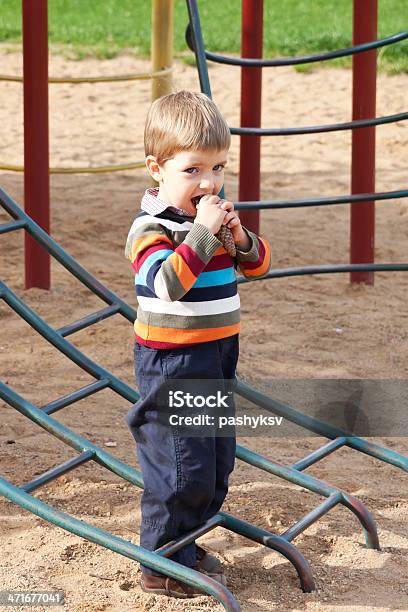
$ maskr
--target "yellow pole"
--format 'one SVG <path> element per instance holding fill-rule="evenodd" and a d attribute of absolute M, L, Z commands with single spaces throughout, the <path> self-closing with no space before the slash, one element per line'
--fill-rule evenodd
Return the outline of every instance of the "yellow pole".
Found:
<path fill-rule="evenodd" d="M 152 0 L 152 22 L 151 51 L 152 71 L 164 69 L 172 66 L 173 60 L 173 9 L 174 5 L 173 0 Z M 162 96 L 172 92 L 172 72 L 152 79 L 152 101 Z"/>

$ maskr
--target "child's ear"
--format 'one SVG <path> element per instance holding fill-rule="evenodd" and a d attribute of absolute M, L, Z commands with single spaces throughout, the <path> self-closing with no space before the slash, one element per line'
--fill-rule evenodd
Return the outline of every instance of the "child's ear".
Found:
<path fill-rule="evenodd" d="M 162 178 L 161 176 L 161 172 L 160 167 L 155 157 L 151 155 L 150 155 L 146 157 L 145 162 L 148 171 L 151 176 L 155 181 L 160 182 Z"/>

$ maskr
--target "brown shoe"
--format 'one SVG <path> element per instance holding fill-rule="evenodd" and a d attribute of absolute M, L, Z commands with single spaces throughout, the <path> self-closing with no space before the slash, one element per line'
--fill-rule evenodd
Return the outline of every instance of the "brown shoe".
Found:
<path fill-rule="evenodd" d="M 143 591 L 149 593 L 165 595 L 169 597 L 182 598 L 182 599 L 202 596 L 207 594 L 196 588 L 174 579 L 166 576 L 156 576 L 144 573 L 143 572 L 140 584 Z"/>

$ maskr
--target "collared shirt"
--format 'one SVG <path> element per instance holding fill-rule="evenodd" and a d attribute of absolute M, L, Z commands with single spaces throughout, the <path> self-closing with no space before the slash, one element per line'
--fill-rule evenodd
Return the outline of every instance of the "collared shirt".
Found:
<path fill-rule="evenodd" d="M 162 200 L 158 197 L 159 189 L 160 188 L 155 187 L 146 189 L 145 193 L 142 199 L 141 205 L 141 209 L 146 212 L 152 216 L 158 215 L 168 209 L 182 216 L 186 216 L 191 217 L 189 213 L 181 208 L 175 207 L 170 205 Z"/>

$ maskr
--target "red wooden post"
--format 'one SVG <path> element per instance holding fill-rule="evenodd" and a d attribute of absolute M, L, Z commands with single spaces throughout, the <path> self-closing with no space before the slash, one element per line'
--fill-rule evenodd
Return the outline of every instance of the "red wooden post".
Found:
<path fill-rule="evenodd" d="M 376 49 L 353 55 L 353 120 L 376 117 Z M 352 166 L 351 193 L 375 193 L 375 127 L 361 129 L 353 130 L 352 135 Z M 374 263 L 375 223 L 375 206 L 374 202 L 351 204 L 350 235 L 350 263 Z M 375 40 L 377 36 L 377 0 L 353 0 L 353 45 Z M 374 272 L 355 272 L 350 275 L 351 283 L 359 283 L 374 284 Z"/>
<path fill-rule="evenodd" d="M 241 136 L 240 147 L 239 201 L 260 200 L 260 136 Z M 242 57 L 262 58 L 263 52 L 263 0 L 242 0 L 242 26 L 241 53 Z M 241 67 L 241 127 L 261 127 L 261 106 L 262 68 L 251 68 Z M 259 211 L 247 211 L 240 211 L 241 221 L 247 228 L 257 233 L 259 232 Z"/>
<path fill-rule="evenodd" d="M 24 188 L 25 210 L 45 231 L 50 232 L 49 191 L 49 147 L 48 124 L 48 33 L 47 0 L 23 0 L 22 8 L 23 22 L 23 64 L 24 86 Z M 50 289 L 50 256 L 26 231 L 25 236 L 25 289 L 33 287 Z"/>

